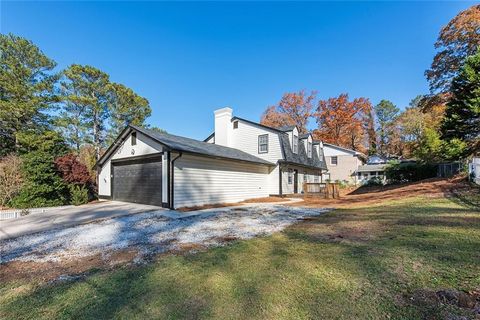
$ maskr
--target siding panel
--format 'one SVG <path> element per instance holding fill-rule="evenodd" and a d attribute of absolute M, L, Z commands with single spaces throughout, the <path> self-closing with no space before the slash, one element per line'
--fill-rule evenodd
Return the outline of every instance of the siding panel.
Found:
<path fill-rule="evenodd" d="M 184 155 L 175 162 L 174 185 L 175 191 L 174 195 L 175 207 L 180 207 L 193 206 L 217 203 L 229 203 L 242 201 L 246 199 L 264 197 L 269 195 L 268 182 L 269 169 L 264 166 L 233 161 L 228 161 L 188 155 Z"/>

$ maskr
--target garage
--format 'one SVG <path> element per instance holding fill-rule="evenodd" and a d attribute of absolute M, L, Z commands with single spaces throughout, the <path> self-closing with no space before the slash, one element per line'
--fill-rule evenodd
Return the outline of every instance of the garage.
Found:
<path fill-rule="evenodd" d="M 113 200 L 137 203 L 162 206 L 162 163 L 161 158 L 155 158 L 118 161 L 112 162 L 112 192 Z"/>

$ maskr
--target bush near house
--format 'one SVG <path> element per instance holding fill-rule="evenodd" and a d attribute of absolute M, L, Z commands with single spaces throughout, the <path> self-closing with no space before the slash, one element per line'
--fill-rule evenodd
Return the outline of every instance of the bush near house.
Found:
<path fill-rule="evenodd" d="M 434 164 L 414 163 L 390 163 L 386 168 L 385 172 L 388 183 L 397 183 L 412 182 L 430 178 L 436 177 L 437 172 L 437 168 Z"/>
<path fill-rule="evenodd" d="M 69 184 L 70 198 L 72 204 L 77 205 L 84 204 L 94 197 L 94 190 L 93 181 L 90 173 L 85 164 L 81 163 L 78 156 L 72 153 L 55 159 L 55 165 L 62 178 L 65 183 Z"/>
<path fill-rule="evenodd" d="M 69 195 L 67 185 L 58 174 L 53 161 L 54 157 L 46 152 L 40 151 L 35 151 L 27 154 L 22 157 L 23 162 L 22 169 L 22 173 L 26 178 L 25 183 L 19 193 L 10 203 L 12 207 L 20 208 L 57 206 L 66 204 Z"/>
<path fill-rule="evenodd" d="M 12 154 L 0 159 L 0 207 L 4 207 L 21 189 L 23 183 L 23 179 L 21 171 L 22 160 L 17 155 Z"/>

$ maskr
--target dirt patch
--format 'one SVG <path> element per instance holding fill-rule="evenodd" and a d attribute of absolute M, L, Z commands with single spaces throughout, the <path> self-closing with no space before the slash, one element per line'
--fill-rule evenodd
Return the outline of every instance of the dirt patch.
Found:
<path fill-rule="evenodd" d="M 283 202 L 287 199 L 281 197 L 277 197 L 271 196 L 273 197 L 266 197 L 260 198 L 248 199 L 242 202 L 243 203 L 266 203 L 279 202 Z"/>
<path fill-rule="evenodd" d="M 105 256 L 98 254 L 91 256 L 78 259 L 66 260 L 55 262 L 12 261 L 4 264 L 0 264 L 0 282 L 6 282 L 15 280 L 42 281 L 52 281 L 64 275 L 80 275 L 88 272 L 93 269 L 102 268 L 108 268 L 133 261 L 134 257 L 138 254 L 136 250 L 123 250 L 114 252 Z"/>
<path fill-rule="evenodd" d="M 460 291 L 453 289 L 444 289 L 436 291 L 428 289 L 419 289 L 414 292 L 408 298 L 407 296 L 408 303 L 418 306 L 430 308 L 438 308 L 444 306 L 452 306 L 466 312 L 470 313 L 472 317 L 480 318 L 480 290 L 476 290 L 468 292 Z M 450 313 L 446 313 L 445 319 L 451 319 L 456 317 Z"/>
<path fill-rule="evenodd" d="M 456 195 L 472 189 L 463 179 L 428 179 L 413 183 L 385 186 L 362 187 L 352 190 L 343 190 L 340 195 L 340 199 L 327 199 L 310 197 L 305 199 L 305 202 L 288 204 L 294 206 L 313 206 L 343 208 L 350 208 L 380 203 L 386 201 L 404 198 L 422 196 L 434 198 L 445 197 L 457 197 Z"/>
<path fill-rule="evenodd" d="M 176 209 L 176 211 L 185 212 L 195 211 L 200 210 L 210 209 L 228 207 L 240 205 L 239 203 L 217 203 L 219 204 L 214 204 L 199 206 L 183 207 Z"/>
<path fill-rule="evenodd" d="M 232 203 L 224 203 L 212 204 L 200 206 L 182 207 L 175 210 L 182 212 L 187 212 L 201 210 L 209 209 L 220 208 L 235 206 L 239 206 L 244 204 L 255 203 L 267 203 L 284 202 L 286 198 L 271 196 L 273 197 L 268 197 L 248 199 L 244 201 L 240 202 Z"/>

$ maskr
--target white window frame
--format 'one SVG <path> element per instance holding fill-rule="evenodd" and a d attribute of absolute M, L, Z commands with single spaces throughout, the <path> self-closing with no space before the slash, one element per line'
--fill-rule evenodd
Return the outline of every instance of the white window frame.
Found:
<path fill-rule="evenodd" d="M 298 142 L 298 137 L 297 135 L 293 135 L 293 140 L 292 145 L 293 153 L 297 154 L 298 152 L 298 146 L 299 140 Z"/>
<path fill-rule="evenodd" d="M 261 154 L 268 153 L 269 145 L 269 135 L 267 134 L 263 134 L 258 136 L 258 153 Z M 262 146 L 264 146 L 267 148 L 264 150 L 262 150 Z M 266 140 L 262 142 L 261 141 L 262 138 L 265 138 Z"/>
<path fill-rule="evenodd" d="M 338 164 L 338 156 L 331 156 L 330 160 L 330 164 L 333 166 L 339 165 Z M 335 164 L 333 160 L 335 157 L 336 162 L 335 160 Z"/>
<path fill-rule="evenodd" d="M 320 181 L 320 176 L 316 174 L 315 176 L 314 174 L 314 183 L 319 183 Z"/>
<path fill-rule="evenodd" d="M 293 184 L 293 169 L 288 169 L 287 183 L 290 185 Z"/>
<path fill-rule="evenodd" d="M 307 154 L 308 158 L 311 158 L 312 156 L 312 142 L 308 142 L 307 140 Z"/>
<path fill-rule="evenodd" d="M 304 171 L 303 179 L 304 183 L 308 183 L 308 175 L 306 171 Z"/>

